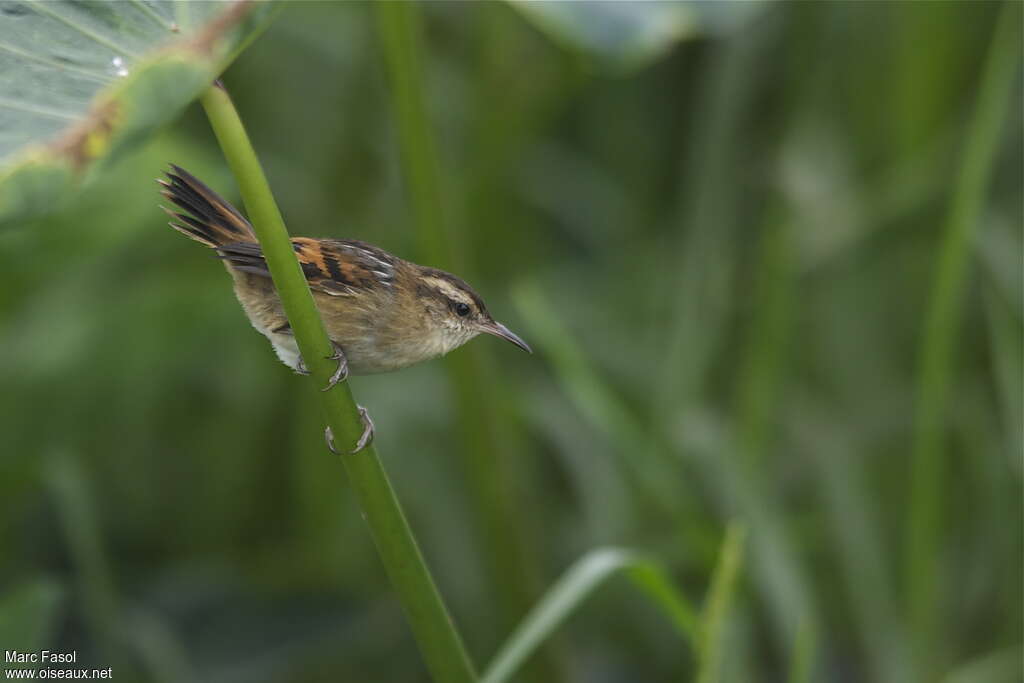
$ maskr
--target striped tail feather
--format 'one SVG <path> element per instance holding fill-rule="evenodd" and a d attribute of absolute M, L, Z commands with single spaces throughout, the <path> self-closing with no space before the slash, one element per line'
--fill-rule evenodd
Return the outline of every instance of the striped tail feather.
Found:
<path fill-rule="evenodd" d="M 194 240 L 212 248 L 217 248 L 226 244 L 257 241 L 251 225 L 234 207 L 206 185 L 181 167 L 172 164 L 166 180 L 157 181 L 164 189 L 160 193 L 184 211 L 175 211 L 161 206 L 174 219 L 168 225 Z"/>

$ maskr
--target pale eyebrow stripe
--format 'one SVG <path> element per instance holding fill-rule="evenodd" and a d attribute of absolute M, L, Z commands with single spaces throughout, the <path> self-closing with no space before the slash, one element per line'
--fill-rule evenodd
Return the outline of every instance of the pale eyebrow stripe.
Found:
<path fill-rule="evenodd" d="M 452 299 L 466 303 L 470 303 L 470 297 L 464 292 L 447 281 L 441 278 L 429 277 L 424 279 L 433 286 L 438 291 L 447 298 Z"/>

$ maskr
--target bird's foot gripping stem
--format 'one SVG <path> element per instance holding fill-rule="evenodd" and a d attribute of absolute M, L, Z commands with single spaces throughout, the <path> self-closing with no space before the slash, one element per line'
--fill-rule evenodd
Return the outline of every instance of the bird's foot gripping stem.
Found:
<path fill-rule="evenodd" d="M 353 450 L 347 452 L 347 454 L 355 454 L 361 451 L 373 441 L 375 431 L 374 424 L 367 411 L 363 406 L 357 406 L 359 414 L 363 427 L 363 431 Z M 327 425 L 324 435 L 327 446 L 335 455 L 342 455 L 342 453 L 335 448 L 333 433 L 331 427 Z"/>
<path fill-rule="evenodd" d="M 334 350 L 331 356 L 326 357 L 330 360 L 338 360 L 338 365 L 335 371 L 329 379 L 328 385 L 320 391 L 327 391 L 332 388 L 338 383 L 347 379 L 349 372 L 348 360 L 341 346 L 332 340 L 331 343 Z M 360 407 L 360 414 L 364 415 L 366 411 Z M 372 421 L 371 424 L 371 433 L 372 431 Z"/>
<path fill-rule="evenodd" d="M 347 358 L 342 348 L 336 342 L 330 341 L 334 350 L 332 355 L 325 357 L 329 360 L 338 360 L 338 366 L 330 377 L 327 386 L 320 391 L 328 391 L 340 382 L 346 380 L 349 374 L 349 370 Z M 298 359 L 295 371 L 301 375 L 308 376 L 310 373 L 301 356 Z"/>

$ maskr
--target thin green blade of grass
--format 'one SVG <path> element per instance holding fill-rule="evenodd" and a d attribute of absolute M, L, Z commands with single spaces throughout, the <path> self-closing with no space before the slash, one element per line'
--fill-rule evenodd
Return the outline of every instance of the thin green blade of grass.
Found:
<path fill-rule="evenodd" d="M 661 453 L 654 457 L 642 451 L 646 449 L 663 449 L 657 435 L 652 435 L 625 403 L 607 384 L 565 327 L 551 312 L 540 284 L 535 281 L 522 281 L 513 289 L 513 302 L 522 318 L 537 349 L 548 357 L 565 391 L 582 415 L 612 443 L 621 467 L 641 497 L 653 500 L 666 514 L 670 515 L 702 558 L 714 553 L 714 544 L 706 528 L 699 523 L 700 515 L 694 512 L 695 500 L 680 491 L 682 474 L 679 468 L 670 467 Z"/>
<path fill-rule="evenodd" d="M 793 227 L 784 209 L 776 207 L 765 222 L 760 244 L 752 310 L 753 319 L 741 371 L 737 373 L 738 425 L 741 453 L 754 476 L 760 475 L 775 435 L 773 430 L 786 368 L 787 354 L 793 325 L 796 285 Z"/>
<path fill-rule="evenodd" d="M 657 295 L 670 297 L 671 315 L 651 326 L 665 342 L 662 369 L 652 394 L 652 413 L 658 421 L 670 419 L 672 409 L 693 399 L 701 387 L 726 328 L 726 321 L 733 305 L 731 276 L 736 266 L 735 237 L 742 184 L 737 181 L 740 149 L 744 149 L 744 119 L 757 109 L 750 104 L 758 86 L 756 63 L 778 26 L 766 20 L 737 38 L 713 44 L 710 61 L 698 93 L 695 131 L 683 167 L 690 170 L 680 191 L 679 222 L 682 238 L 671 248 L 677 262 L 666 264 L 665 272 L 674 274 L 656 283 Z"/>
<path fill-rule="evenodd" d="M 111 569 L 104 550 L 94 506 L 81 468 L 75 460 L 66 454 L 55 454 L 46 467 L 45 482 L 52 498 L 78 579 L 83 611 L 101 657 L 108 660 L 116 669 L 123 662 L 118 631 L 119 602 Z"/>
<path fill-rule="evenodd" d="M 652 561 L 638 561 L 625 570 L 626 575 L 638 589 L 647 594 L 654 604 L 659 605 L 674 625 L 679 635 L 693 644 L 699 636 L 699 625 L 696 613 L 690 603 L 675 585 L 664 568 Z"/>
<path fill-rule="evenodd" d="M 169 683 L 198 679 L 198 675 L 191 665 L 184 643 L 164 620 L 155 613 L 139 608 L 125 610 L 123 617 L 123 624 L 134 650 L 145 664 L 154 681 Z"/>
<path fill-rule="evenodd" d="M 732 522 L 728 527 L 721 548 L 719 560 L 713 574 L 706 603 L 702 612 L 700 624 L 699 669 L 696 683 L 715 683 L 721 679 L 721 664 L 723 656 L 727 619 L 733 603 L 740 578 L 746 529 L 739 522 Z"/>
<path fill-rule="evenodd" d="M 505 384 L 483 348 L 475 346 L 447 359 L 445 366 L 454 389 L 463 449 L 452 449 L 459 458 L 469 484 L 467 494 L 476 513 L 479 541 L 490 578 L 490 591 L 498 600 L 497 620 L 500 632 L 510 627 L 528 607 L 535 593 L 536 563 L 523 539 L 522 512 L 512 498 L 509 483 L 516 476 L 513 465 L 521 455 L 518 433 L 508 427 L 512 411 L 494 397 L 493 387 Z M 417 4 L 402 0 L 374 4 L 377 27 L 391 85 L 390 92 L 404 179 L 418 239 L 418 251 L 421 262 L 467 274 L 469 263 L 462 245 L 472 241 L 456 235 L 457 225 L 446 222 L 441 184 L 441 168 L 426 105 L 424 76 L 420 64 L 427 53 L 421 49 L 422 26 Z M 537 664 L 544 678 L 560 678 L 559 664 L 550 657 L 543 657 Z"/>
<path fill-rule="evenodd" d="M 871 679 L 883 683 L 901 683 L 912 679 L 909 647 L 905 633 L 899 626 L 892 576 L 885 570 L 887 553 L 880 529 L 878 504 L 872 497 L 866 478 L 865 467 L 855 454 L 868 450 L 864 443 L 844 436 L 844 427 L 822 407 L 828 404 L 819 395 L 796 398 L 791 413 L 793 439 L 807 454 L 807 460 L 830 530 L 829 538 L 836 554 L 838 570 L 844 584 L 853 624 L 858 629 Z"/>
<path fill-rule="evenodd" d="M 592 550 L 575 562 L 546 593 L 499 649 L 481 679 L 481 683 L 503 683 L 509 680 L 541 644 L 553 634 L 583 602 L 611 577 L 620 574 L 628 578 L 659 607 L 663 610 L 681 637 L 692 645 L 698 637 L 696 614 L 689 602 L 674 586 L 661 565 L 628 549 L 604 547 Z"/>
<path fill-rule="evenodd" d="M 762 479 L 752 477 L 739 456 L 735 436 L 710 414 L 702 415 L 693 414 L 684 424 L 678 426 L 674 435 L 678 450 L 695 463 L 707 488 L 714 494 L 725 516 L 739 518 L 750 530 L 750 574 L 759 596 L 764 603 L 773 625 L 770 635 L 776 642 L 780 653 L 789 653 L 799 622 L 806 617 L 817 619 L 819 611 L 812 584 L 790 528 L 786 523 L 779 501 Z"/>
<path fill-rule="evenodd" d="M 811 683 L 815 662 L 817 643 L 817 630 L 810 618 L 805 617 L 800 621 L 790 657 L 788 683 Z"/>
<path fill-rule="evenodd" d="M 476 679 L 474 668 L 427 566 L 374 446 L 370 444 L 358 453 L 340 457 L 350 478 L 353 490 L 380 554 L 383 565 L 405 611 L 428 669 L 438 683 L 473 683 Z M 317 386 L 326 386 L 336 363 L 330 360 L 331 346 L 292 247 L 289 236 L 258 159 L 239 116 L 225 89 L 214 86 L 207 91 L 202 102 L 219 143 L 238 182 L 244 202 L 301 353 Z M 350 387 L 345 381 L 326 392 L 318 392 L 326 420 L 342 449 L 356 441 L 363 428 Z"/>
<path fill-rule="evenodd" d="M 922 667 L 920 676 L 930 678 L 927 669 L 939 666 L 934 653 L 945 652 L 940 625 L 939 550 L 942 527 L 941 506 L 946 477 L 946 457 L 943 451 L 946 417 L 952 384 L 956 342 L 967 281 L 972 242 L 977 231 L 992 173 L 1000 136 L 1008 114 L 1010 97 L 1019 68 L 1020 3 L 1008 2 L 1000 12 L 982 76 L 981 84 L 968 132 L 963 160 L 944 230 L 921 339 L 911 454 L 910 491 L 904 565 L 908 616 L 914 638 L 915 656 Z"/>
<path fill-rule="evenodd" d="M 64 598 L 64 589 L 56 580 L 49 578 L 36 578 L 13 587 L 0 596 L 0 640 L 6 651 L 31 652 L 39 652 L 51 644 L 62 602 Z"/>
<path fill-rule="evenodd" d="M 83 607 L 98 648 L 100 662 L 108 662 L 111 667 L 132 676 L 141 675 L 133 663 L 137 660 L 153 680 L 169 682 L 189 677 L 190 670 L 182 645 L 161 620 L 154 616 L 126 609 L 116 589 L 114 573 L 107 558 L 94 502 L 86 476 L 78 462 L 68 455 L 58 453 L 49 461 L 46 473 L 46 482 L 53 499 L 79 580 Z M 126 645 L 134 659 L 125 656 Z"/>
<path fill-rule="evenodd" d="M 988 287 L 984 293 L 985 315 L 989 330 L 988 334 L 994 375 L 996 379 L 999 397 L 1007 432 L 1008 452 L 1015 455 L 1018 474 L 1023 470 L 1020 458 L 1024 455 L 1024 425 L 1019 417 L 1024 413 L 1024 337 L 1019 320 L 1015 318 L 1006 301 L 1001 299 L 993 287 Z"/>
<path fill-rule="evenodd" d="M 398 1 L 375 3 L 377 25 L 391 84 L 392 102 L 406 184 L 417 230 L 420 258 L 439 267 L 449 267 L 459 260 L 453 258 L 452 248 L 454 240 L 447 234 L 440 185 L 440 167 L 426 110 L 420 63 L 422 56 L 420 45 L 421 31 L 418 8 L 407 0 Z"/>
<path fill-rule="evenodd" d="M 771 582 L 762 593 L 780 619 L 778 650 L 784 653 L 796 638 L 798 624 L 808 621 L 815 622 L 813 588 L 808 580 L 786 522 L 784 507 L 777 503 L 769 484 L 771 468 L 768 459 L 778 435 L 779 409 L 783 402 L 784 386 L 789 374 L 789 353 L 798 303 L 794 220 L 785 204 L 779 199 L 766 212 L 757 258 L 751 328 L 746 335 L 748 341 L 736 377 L 736 442 L 741 462 L 735 463 L 727 456 L 717 466 L 724 477 L 738 480 L 724 484 L 748 491 L 738 501 L 753 529 L 758 530 L 770 524 L 779 540 L 769 548 L 760 535 L 755 544 L 758 580 Z M 784 583 L 800 599 L 783 606 L 778 598 L 778 587 Z"/>
<path fill-rule="evenodd" d="M 672 517 L 687 538 L 700 545 L 696 550 L 702 558 L 713 552 L 706 527 L 699 525 L 686 506 L 690 503 L 679 492 L 680 471 L 657 470 L 636 457 L 636 447 L 657 442 L 658 435 L 649 435 L 625 404 L 600 376 L 573 341 L 572 336 L 545 306 L 542 290 L 535 282 L 523 282 L 513 291 L 513 299 L 539 351 L 549 356 L 563 387 L 583 415 L 614 444 L 622 469 L 642 496 L 654 497 Z M 778 636 L 786 649 L 790 647 L 800 615 L 816 613 L 812 591 L 774 501 L 758 480 L 751 477 L 735 458 L 722 456 L 736 451 L 726 439 L 717 443 L 713 453 L 700 449 L 698 462 L 728 508 L 743 517 L 754 531 L 755 572 L 761 592 L 770 607 L 777 626 Z M 680 441 L 679 450 L 695 451 L 695 445 L 685 438 Z"/>
<path fill-rule="evenodd" d="M 957 668 L 942 679 L 942 683 L 1014 683 L 1021 680 L 1022 668 L 1021 662 L 1024 658 L 1024 651 L 1019 647 L 1013 647 L 989 653 Z"/>

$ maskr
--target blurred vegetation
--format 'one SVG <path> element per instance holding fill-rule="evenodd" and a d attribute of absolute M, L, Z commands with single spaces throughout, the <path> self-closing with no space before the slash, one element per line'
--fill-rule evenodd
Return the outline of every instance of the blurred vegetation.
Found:
<path fill-rule="evenodd" d="M 482 338 L 444 360 L 351 383 L 377 424 L 377 445 L 472 657 L 483 668 L 521 618 L 574 562 L 601 545 L 629 548 L 656 559 L 700 612 L 703 655 L 679 640 L 679 623 L 623 581 L 612 580 L 590 595 L 517 680 L 1021 681 L 1024 272 L 1020 5 L 958 2 L 724 4 L 710 16 L 660 17 L 656 42 L 614 34 L 621 22 L 556 13 L 542 20 L 517 3 L 423 3 L 419 46 L 408 54 L 420 71 L 430 132 L 401 132 L 379 20 L 369 3 L 291 3 L 225 74 L 293 234 L 359 238 L 420 261 L 449 258 L 485 298 L 494 314 L 536 346 L 532 357 Z M 0 647 L 78 648 L 80 663 L 113 668 L 119 681 L 424 681 L 426 674 L 335 457 L 325 453 L 316 398 L 249 328 L 215 259 L 166 228 L 153 179 L 174 161 L 238 199 L 203 113 L 197 108 L 119 160 L 49 217 L 0 232 L 0 520 Z M 941 463 L 911 495 L 925 323 L 949 226 L 966 217 L 962 293 L 954 298 L 948 390 L 928 452 Z M 432 135 L 437 206 L 410 197 L 401 137 Z M 980 116 L 979 99 L 1001 13 L 1012 65 L 1009 95 Z M 911 500 L 934 501 L 934 548 L 912 535 Z M 977 215 L 962 208 L 974 182 Z M 992 160 L 972 148 L 989 138 Z M 980 163 L 981 183 L 961 168 Z"/>

